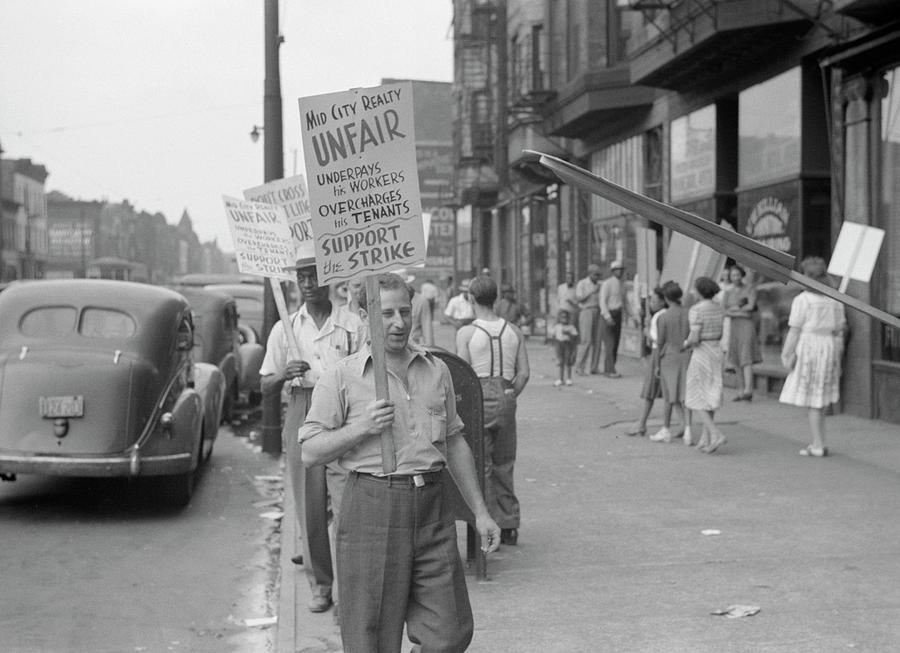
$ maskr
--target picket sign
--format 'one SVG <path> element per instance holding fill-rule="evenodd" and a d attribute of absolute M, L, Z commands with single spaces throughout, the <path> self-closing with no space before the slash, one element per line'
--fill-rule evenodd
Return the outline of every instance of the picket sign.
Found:
<path fill-rule="evenodd" d="M 842 277 L 839 292 L 845 292 L 851 279 L 868 283 L 871 278 L 877 258 L 880 252 L 884 236 L 884 230 L 853 222 L 845 221 L 835 245 L 827 273 Z"/>
<path fill-rule="evenodd" d="M 379 286 L 375 274 L 425 265 L 426 247 L 418 179 L 412 82 L 397 82 L 380 86 L 298 98 L 298 104 L 316 264 L 320 283 L 336 283 L 365 278 L 372 354 L 377 398 L 388 399 L 387 368 Z M 389 474 L 397 469 L 392 429 L 385 429 L 381 436 L 383 473 Z"/>
<path fill-rule="evenodd" d="M 283 206 L 234 198 L 223 196 L 228 224 L 233 240 L 238 268 L 241 273 L 267 277 L 273 292 L 292 358 L 300 359 L 300 349 L 290 325 L 290 320 L 279 279 L 288 280 L 293 279 L 290 273 L 295 263 L 295 249 L 288 224 L 287 214 Z"/>

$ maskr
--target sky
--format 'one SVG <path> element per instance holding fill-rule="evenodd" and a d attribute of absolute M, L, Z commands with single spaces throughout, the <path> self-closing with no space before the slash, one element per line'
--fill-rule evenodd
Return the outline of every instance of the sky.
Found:
<path fill-rule="evenodd" d="M 139 211 L 160 212 L 174 225 L 186 209 L 201 242 L 216 241 L 224 252 L 233 249 L 223 210 L 222 194 L 241 197 L 243 190 L 263 183 L 263 138 L 254 144 L 248 136 L 254 125 L 263 126 L 264 56 L 264 0 L 0 0 L 4 28 L 0 46 L 0 142 L 5 158 L 29 158 L 49 169 L 46 191 L 57 190 L 77 199 L 119 202 L 126 199 Z M 304 172 L 300 143 L 297 97 L 378 85 L 383 77 L 452 82 L 452 0 L 279 0 L 279 20 L 284 41 L 280 54 L 285 162 L 285 176 Z"/>

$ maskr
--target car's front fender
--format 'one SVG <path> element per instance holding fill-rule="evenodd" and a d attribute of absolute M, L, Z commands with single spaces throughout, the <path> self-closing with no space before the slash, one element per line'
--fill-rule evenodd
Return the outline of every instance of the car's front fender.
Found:
<path fill-rule="evenodd" d="M 260 370 L 265 353 L 265 349 L 262 345 L 254 343 L 242 344 L 239 352 L 241 360 L 241 375 L 239 383 L 239 389 L 243 392 L 257 392 L 260 388 Z"/>
<path fill-rule="evenodd" d="M 219 367 L 201 362 L 194 365 L 194 388 L 200 397 L 203 414 L 203 425 L 204 437 L 210 441 L 215 439 L 221 419 L 223 407 L 228 386 L 226 378 Z"/>

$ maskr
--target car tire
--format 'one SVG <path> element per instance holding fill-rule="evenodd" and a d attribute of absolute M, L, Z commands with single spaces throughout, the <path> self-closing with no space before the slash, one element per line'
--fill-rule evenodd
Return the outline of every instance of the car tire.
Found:
<path fill-rule="evenodd" d="M 204 461 L 203 450 L 204 436 L 202 431 L 198 444 L 197 463 L 194 469 L 187 472 L 160 477 L 157 481 L 157 490 L 166 505 L 173 507 L 182 508 L 187 506 L 191 500 L 201 465 Z"/>

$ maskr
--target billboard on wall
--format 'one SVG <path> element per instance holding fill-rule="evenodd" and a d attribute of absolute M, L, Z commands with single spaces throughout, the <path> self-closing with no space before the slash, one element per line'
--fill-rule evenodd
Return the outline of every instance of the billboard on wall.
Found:
<path fill-rule="evenodd" d="M 69 262 L 76 260 L 89 259 L 93 258 L 93 225 L 78 221 L 54 221 L 48 225 L 48 262 Z"/>
<path fill-rule="evenodd" d="M 454 268 L 454 257 L 456 241 L 455 237 L 456 231 L 455 211 L 448 207 L 433 208 L 430 213 L 431 217 L 427 250 L 426 263 L 427 273 L 439 277 L 445 275 L 452 275 Z"/>

